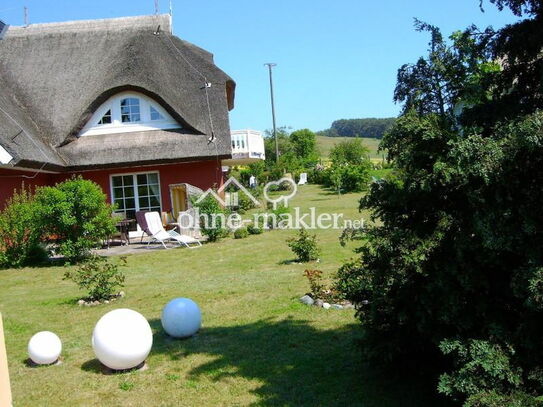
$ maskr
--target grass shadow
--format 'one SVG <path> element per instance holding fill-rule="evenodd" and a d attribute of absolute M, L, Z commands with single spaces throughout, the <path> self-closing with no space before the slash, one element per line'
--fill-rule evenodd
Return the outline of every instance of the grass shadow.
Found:
<path fill-rule="evenodd" d="M 231 377 L 242 377 L 262 384 L 253 391 L 258 397 L 260 406 L 359 406 L 373 407 L 394 406 L 425 406 L 446 405 L 443 400 L 434 395 L 434 387 L 427 388 L 407 377 L 400 382 L 378 376 L 364 364 L 357 344 L 361 332 L 360 325 L 353 324 L 338 330 L 318 330 L 306 321 L 290 319 L 276 320 L 268 319 L 242 325 L 203 328 L 196 336 L 183 340 L 172 339 L 164 333 L 158 319 L 150 321 L 155 333 L 152 353 L 169 355 L 172 360 L 181 360 L 195 354 L 213 355 L 213 360 L 193 368 L 187 378 L 196 381 L 203 377 L 216 381 L 227 380 Z"/>

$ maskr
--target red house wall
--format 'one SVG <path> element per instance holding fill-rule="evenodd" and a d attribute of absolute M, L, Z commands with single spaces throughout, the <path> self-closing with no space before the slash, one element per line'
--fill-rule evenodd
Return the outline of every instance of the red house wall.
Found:
<path fill-rule="evenodd" d="M 0 169 L 0 210 L 3 209 L 7 201 L 13 194 L 15 190 L 20 191 L 23 187 L 33 192 L 37 186 L 42 186 L 51 185 L 53 181 L 53 174 L 38 173 L 8 170 Z"/>
<path fill-rule="evenodd" d="M 8 198 L 12 196 L 15 189 L 20 190 L 23 184 L 32 189 L 38 186 L 53 185 L 69 178 L 73 175 L 79 175 L 98 184 L 107 195 L 110 203 L 112 202 L 110 180 L 110 175 L 118 175 L 145 172 L 159 172 L 163 211 L 171 211 L 171 202 L 169 184 L 188 183 L 204 190 L 214 186 L 219 187 L 223 184 L 221 163 L 216 160 L 198 162 L 136 167 L 121 168 L 64 174 L 39 174 L 33 179 L 21 178 L 21 175 L 34 175 L 33 173 L 7 170 L 0 169 L 0 208 L 3 208 Z"/>

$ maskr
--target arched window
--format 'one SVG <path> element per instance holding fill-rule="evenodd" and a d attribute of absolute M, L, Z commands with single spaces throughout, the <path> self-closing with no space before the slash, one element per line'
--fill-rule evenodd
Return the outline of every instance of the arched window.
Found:
<path fill-rule="evenodd" d="M 147 96 L 136 92 L 123 92 L 112 97 L 100 106 L 95 112 L 87 124 L 80 133 L 79 136 L 84 136 L 121 133 L 162 129 L 170 129 L 183 128 L 180 124 L 172 118 L 160 104 Z"/>

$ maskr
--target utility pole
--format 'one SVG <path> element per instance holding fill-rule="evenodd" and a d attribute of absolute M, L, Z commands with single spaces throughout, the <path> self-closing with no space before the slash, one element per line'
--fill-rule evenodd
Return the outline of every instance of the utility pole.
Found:
<path fill-rule="evenodd" d="M 29 26 L 28 11 L 28 9 L 25 5 L 24 8 L 24 26 L 27 27 Z"/>
<path fill-rule="evenodd" d="M 269 72 L 270 87 L 271 103 L 272 110 L 273 130 L 273 134 L 275 141 L 276 158 L 276 162 L 278 162 L 279 158 L 279 153 L 277 133 L 276 124 L 275 112 L 274 101 L 273 80 L 272 69 L 274 67 L 278 64 L 274 63 L 266 63 L 263 65 L 268 66 Z"/>

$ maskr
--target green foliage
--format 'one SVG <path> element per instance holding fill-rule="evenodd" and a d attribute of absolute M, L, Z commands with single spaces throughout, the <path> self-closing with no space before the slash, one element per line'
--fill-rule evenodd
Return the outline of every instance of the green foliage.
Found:
<path fill-rule="evenodd" d="M 329 156 L 334 166 L 335 165 L 344 165 L 348 164 L 353 165 L 360 165 L 368 163 L 369 159 L 369 150 L 360 139 L 356 138 L 354 139 L 340 142 L 335 145 L 330 152 Z"/>
<path fill-rule="evenodd" d="M 287 243 L 290 248 L 297 257 L 297 261 L 306 262 L 317 260 L 320 253 L 320 248 L 318 247 L 316 235 L 311 235 L 303 228 L 299 230 L 298 236 L 287 239 Z"/>
<path fill-rule="evenodd" d="M 90 181 L 77 177 L 60 183 L 52 187 L 44 187 L 39 189 L 35 198 L 38 205 L 38 210 L 45 233 L 54 238 L 56 243 L 56 251 L 61 254 L 70 262 L 77 262 L 89 256 L 91 250 L 115 231 L 115 221 L 112 215 L 112 207 L 106 203 L 106 196 L 98 185 Z"/>
<path fill-rule="evenodd" d="M 290 213 L 290 209 L 282 205 L 278 205 L 277 208 L 267 212 L 268 217 L 267 218 L 267 227 L 270 229 L 281 228 L 282 224 Z"/>
<path fill-rule="evenodd" d="M 71 269 L 65 272 L 63 279 L 72 281 L 77 284 L 79 288 L 87 291 L 87 300 L 100 301 L 109 299 L 115 296 L 120 288 L 124 287 L 125 276 L 119 269 L 119 264 L 111 263 L 107 258 L 96 255 L 91 255 L 86 261 L 82 263 L 74 270 Z M 126 266 L 126 258 L 121 256 L 120 260 L 121 266 Z"/>
<path fill-rule="evenodd" d="M 543 333 L 543 257 L 540 249 L 543 245 L 543 215 L 540 209 L 543 196 L 543 112 L 541 36 L 530 40 L 527 35 L 541 20 L 527 19 L 497 32 L 481 32 L 472 27 L 451 37 L 451 45 L 444 40 L 437 28 L 418 22 L 417 28 L 431 33 L 429 55 L 399 69 L 395 98 L 404 104 L 404 113 L 384 137 L 382 145 L 397 168 L 390 176 L 372 184 L 369 193 L 360 200 L 360 210 L 370 210 L 376 223 L 365 230 L 359 258 L 339 269 L 336 286 L 353 302 L 358 304 L 357 315 L 364 327 L 363 348 L 375 363 L 390 362 L 396 367 L 402 362 L 417 366 L 418 370 L 441 376 L 439 390 L 460 400 L 466 406 L 541 405 L 543 392 L 543 349 L 540 344 Z M 498 69 L 495 64 L 496 55 L 502 55 L 498 60 L 511 62 Z"/>
<path fill-rule="evenodd" d="M 454 396 L 463 395 L 471 396 L 488 391 L 494 391 L 500 393 L 506 392 L 511 388 L 517 388 L 522 381 L 520 370 L 511 366 L 510 359 L 514 352 L 510 349 L 504 349 L 499 345 L 481 340 L 470 340 L 466 342 L 455 340 L 443 340 L 440 345 L 441 351 L 446 355 L 454 355 L 456 360 L 457 368 L 453 373 L 441 375 L 438 388 L 441 393 Z"/>
<path fill-rule="evenodd" d="M 332 137 L 355 137 L 382 138 L 387 131 L 391 128 L 396 118 L 364 118 L 362 119 L 345 119 L 337 120 L 332 123 L 331 128 L 318 133 L 321 135 Z"/>
<path fill-rule="evenodd" d="M 265 139 L 266 165 L 268 172 L 268 180 L 276 180 L 281 178 L 286 173 L 303 172 L 305 168 L 313 167 L 317 162 L 319 158 L 316 143 L 316 134 L 307 129 L 298 130 L 291 133 L 284 127 L 277 130 L 277 135 L 279 150 L 279 159 L 276 161 L 276 153 L 275 140 L 271 132 L 267 131 L 267 135 Z"/>
<path fill-rule="evenodd" d="M 249 234 L 254 235 L 262 234 L 263 232 L 263 228 L 260 226 L 253 223 L 252 223 L 246 227 Z"/>
<path fill-rule="evenodd" d="M 241 239 L 245 238 L 249 236 L 249 232 L 247 228 L 243 227 L 239 228 L 234 231 L 234 238 L 237 239 Z"/>
<path fill-rule="evenodd" d="M 200 229 L 202 234 L 206 236 L 211 243 L 219 240 L 227 235 L 228 231 L 225 224 L 225 219 L 224 217 L 225 211 L 213 196 L 207 195 L 202 201 L 193 203 L 196 208 L 198 208 L 199 214 Z"/>
<path fill-rule="evenodd" d="M 239 191 L 238 196 L 238 211 L 242 213 L 243 213 L 251 209 L 253 209 L 259 207 L 259 205 L 258 205 L 244 193 Z M 257 196 L 260 195 L 260 189 L 252 189 L 248 191 L 258 200 Z"/>
<path fill-rule="evenodd" d="M 9 199 L 5 208 L 0 214 L 0 268 L 15 267 L 21 267 L 27 265 L 35 265 L 46 261 L 48 257 L 47 253 L 41 243 L 42 237 L 42 224 L 41 219 L 38 213 L 37 206 L 30 192 L 23 188 L 20 192 L 15 192 L 13 196 Z"/>
<path fill-rule="evenodd" d="M 310 287 L 310 291 L 312 298 L 316 299 L 317 298 L 322 298 L 321 296 L 325 289 L 325 286 L 322 280 L 322 271 L 314 269 L 306 269 L 303 275 L 308 279 Z"/>
<path fill-rule="evenodd" d="M 311 173 L 313 182 L 322 184 L 338 192 L 360 192 L 366 190 L 369 182 L 372 165 L 368 154 L 368 150 L 359 139 L 354 139 L 336 144 L 329 154 L 332 161 L 332 165 L 326 169 L 320 165 L 316 165 L 314 169 Z"/>
<path fill-rule="evenodd" d="M 304 129 L 295 131 L 290 134 L 290 141 L 292 145 L 292 149 L 295 156 L 299 158 L 302 162 L 304 167 L 307 167 L 313 165 L 318 161 L 319 155 L 317 151 L 316 142 L 316 135 L 311 130 L 307 129 Z"/>
<path fill-rule="evenodd" d="M 318 177 L 314 179 L 320 180 L 322 184 L 330 188 L 339 193 L 344 192 L 361 192 L 367 189 L 370 179 L 370 174 L 371 164 L 369 160 L 366 163 L 358 165 L 334 165 L 320 173 L 317 173 Z"/>

